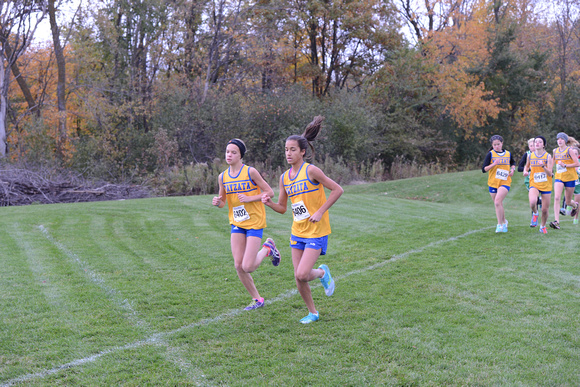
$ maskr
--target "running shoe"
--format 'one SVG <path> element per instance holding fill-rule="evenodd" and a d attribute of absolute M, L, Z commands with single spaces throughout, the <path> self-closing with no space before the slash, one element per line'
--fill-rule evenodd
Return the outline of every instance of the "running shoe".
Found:
<path fill-rule="evenodd" d="M 566 208 L 561 208 L 559 211 L 561 215 L 566 215 Z"/>
<path fill-rule="evenodd" d="M 328 266 L 323 264 L 323 265 L 319 266 L 319 269 L 323 269 L 325 273 L 323 277 L 320 280 L 325 290 L 325 294 L 330 297 L 334 292 L 335 288 L 335 284 L 333 279 L 330 273 Z"/>
<path fill-rule="evenodd" d="M 259 298 L 261 299 L 253 299 L 251 303 L 246 307 L 243 309 L 247 311 L 256 309 L 264 306 L 264 298 Z"/>
<path fill-rule="evenodd" d="M 560 226 L 558 221 L 554 221 L 549 223 L 550 227 L 556 229 L 560 229 Z"/>
<path fill-rule="evenodd" d="M 303 324 L 308 324 L 319 320 L 319 315 L 317 311 L 314 315 L 314 313 L 310 313 L 306 316 L 301 319 L 300 322 Z"/>
<path fill-rule="evenodd" d="M 530 222 L 530 227 L 536 227 L 538 224 L 538 213 L 533 213 L 532 215 L 531 224 Z"/>
<path fill-rule="evenodd" d="M 540 226 L 540 230 L 539 228 L 540 233 L 545 234 L 547 234 L 547 230 L 546 227 L 544 227 Z"/>
<path fill-rule="evenodd" d="M 573 221 L 573 223 L 574 225 L 578 225 L 579 223 L 579 219 L 575 218 Z"/>
<path fill-rule="evenodd" d="M 572 209 L 570 215 L 573 217 L 575 217 L 579 210 L 580 204 L 577 204 L 575 208 Z"/>
<path fill-rule="evenodd" d="M 281 256 L 279 251 L 276 247 L 274 240 L 270 238 L 267 238 L 267 239 L 263 246 L 267 246 L 270 250 L 270 254 L 272 263 L 275 267 L 279 265 L 281 260 Z"/>
<path fill-rule="evenodd" d="M 573 209 L 573 207 L 569 205 L 567 205 L 566 208 L 565 212 L 565 216 L 570 216 Z"/>
<path fill-rule="evenodd" d="M 501 224 L 497 224 L 495 232 L 498 233 L 502 232 L 502 230 L 503 226 Z"/>
<path fill-rule="evenodd" d="M 506 220 L 507 221 L 503 224 L 500 232 L 507 233 L 508 231 L 508 221 Z"/>

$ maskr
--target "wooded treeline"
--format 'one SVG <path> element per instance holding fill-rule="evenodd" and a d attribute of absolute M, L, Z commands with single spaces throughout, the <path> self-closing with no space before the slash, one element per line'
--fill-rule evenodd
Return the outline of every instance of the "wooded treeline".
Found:
<path fill-rule="evenodd" d="M 579 138 L 578 126 L 580 111 L 580 0 L 427 0 L 419 2 L 399 0 L 105 0 L 76 4 L 58 0 L 0 0 L 0 155 L 6 160 L 68 168 L 108 181 L 165 181 L 176 174 L 185 178 L 202 163 L 211 164 L 200 175 L 213 177 L 214 159 L 222 157 L 228 138 L 243 138 L 249 149 L 246 159 L 271 171 L 284 166 L 283 143 L 289 134 L 299 134 L 314 115 L 325 115 L 325 129 L 315 144 L 317 162 L 334 162 L 363 179 L 390 176 L 393 165 L 429 165 L 451 169 L 480 161 L 489 147 L 488 138 L 493 134 L 503 135 L 506 147 L 518 155 L 523 152 L 526 139 L 539 133 L 549 138 L 548 147 L 555 146 L 555 133 L 562 131 Z M 52 33 L 46 43 L 38 43 L 37 24 L 48 19 Z M 60 10 L 73 7 L 67 19 Z"/>

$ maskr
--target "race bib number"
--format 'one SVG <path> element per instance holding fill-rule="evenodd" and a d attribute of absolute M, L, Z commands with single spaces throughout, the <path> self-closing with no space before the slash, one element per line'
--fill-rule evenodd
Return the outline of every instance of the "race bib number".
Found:
<path fill-rule="evenodd" d="M 233 217 L 235 222 L 242 222 L 250 219 L 250 217 L 243 204 L 239 206 L 233 208 Z"/>
<path fill-rule="evenodd" d="M 497 169 L 496 172 L 496 176 L 495 174 L 496 179 L 505 181 L 506 180 L 507 180 L 510 172 L 503 169 Z"/>
<path fill-rule="evenodd" d="M 567 169 L 566 167 L 559 164 L 557 164 L 556 168 L 556 172 L 559 173 L 564 173 L 568 170 Z"/>
<path fill-rule="evenodd" d="M 292 209 L 294 217 L 294 221 L 300 221 L 306 219 L 310 217 L 308 210 L 302 201 L 296 203 L 292 203 Z"/>
<path fill-rule="evenodd" d="M 545 172 L 536 172 L 538 173 L 534 173 L 534 180 L 536 183 L 547 182 L 547 173 Z"/>

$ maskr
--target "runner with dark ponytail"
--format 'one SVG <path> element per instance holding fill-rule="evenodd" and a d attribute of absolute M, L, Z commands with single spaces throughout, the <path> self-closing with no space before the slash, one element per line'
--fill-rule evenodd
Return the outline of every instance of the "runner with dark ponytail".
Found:
<path fill-rule="evenodd" d="M 328 242 L 328 237 L 331 232 L 328 211 L 343 193 L 343 189 L 335 182 L 324 174 L 321 169 L 304 161 L 305 156 L 308 146 L 314 152 L 311 142 L 315 139 L 320 131 L 324 117 L 318 115 L 306 128 L 302 136 L 294 135 L 287 138 L 285 145 L 286 160 L 292 167 L 280 176 L 280 193 L 276 204 L 271 199 L 271 195 L 264 193 L 262 197 L 262 202 L 277 212 L 283 214 L 287 211 L 288 198 L 290 199 L 293 213 L 293 222 L 290 241 L 295 279 L 298 290 L 308 309 L 309 314 L 300 320 L 304 325 L 318 320 L 319 314 L 314 304 L 309 282 L 319 278 L 328 297 L 334 293 L 335 284 L 327 265 L 322 264 L 317 269 L 313 269 L 319 257 L 326 254 Z M 327 200 L 324 188 L 330 189 L 330 194 Z"/>

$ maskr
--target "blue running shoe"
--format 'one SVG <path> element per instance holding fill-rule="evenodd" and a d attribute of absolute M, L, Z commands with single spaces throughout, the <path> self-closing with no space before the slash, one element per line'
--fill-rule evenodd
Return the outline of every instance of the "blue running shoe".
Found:
<path fill-rule="evenodd" d="M 533 215 L 532 213 L 532 219 L 530 225 L 530 227 L 536 227 L 538 224 L 538 218 L 539 214 L 538 213 L 534 213 Z"/>
<path fill-rule="evenodd" d="M 323 264 L 318 268 L 324 270 L 325 274 L 324 275 L 320 280 L 325 290 L 325 294 L 330 297 L 334 292 L 335 288 L 335 284 L 333 279 L 330 273 L 328 266 Z"/>
<path fill-rule="evenodd" d="M 273 266 L 277 266 L 279 265 L 281 260 L 281 256 L 278 249 L 276 247 L 274 240 L 270 238 L 267 238 L 266 242 L 262 245 L 267 247 L 270 249 L 270 253 L 271 259 Z"/>
<path fill-rule="evenodd" d="M 246 307 L 243 309 L 247 311 L 256 309 L 264 306 L 264 298 L 259 298 L 261 299 L 253 299 L 251 303 Z"/>
<path fill-rule="evenodd" d="M 547 230 L 546 227 L 544 227 L 540 226 L 539 232 L 543 234 L 547 234 Z"/>
<path fill-rule="evenodd" d="M 503 226 L 501 224 L 497 224 L 495 232 L 498 233 L 502 232 Z"/>
<path fill-rule="evenodd" d="M 318 312 L 314 313 L 316 314 L 310 313 L 299 321 L 303 324 L 308 324 L 319 320 L 319 316 Z"/>

